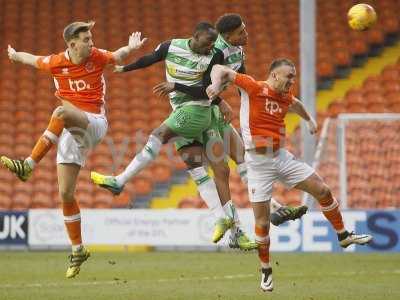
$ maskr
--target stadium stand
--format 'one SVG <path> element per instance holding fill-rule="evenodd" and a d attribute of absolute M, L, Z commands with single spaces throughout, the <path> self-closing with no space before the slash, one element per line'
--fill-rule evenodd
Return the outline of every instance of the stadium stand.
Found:
<path fill-rule="evenodd" d="M 285 56 L 291 58 L 298 67 L 299 20 L 298 1 L 261 0 L 239 1 L 162 0 L 158 1 L 106 1 L 90 0 L 74 1 L 36 0 L 12 1 L 0 0 L 1 13 L 0 44 L 3 50 L 10 44 L 17 49 L 43 55 L 61 51 L 65 48 L 61 33 L 65 25 L 74 20 L 95 20 L 94 41 L 97 47 L 112 50 L 126 43 L 129 33 L 138 30 L 150 39 L 145 47 L 130 57 L 130 61 L 156 47 L 159 42 L 175 37 L 189 36 L 196 22 L 203 20 L 215 21 L 218 16 L 226 12 L 238 12 L 244 17 L 249 35 L 249 44 L 246 48 L 248 72 L 258 78 L 264 78 L 267 69 L 258 67 L 270 63 L 273 58 Z M 151 88 L 164 79 L 163 64 L 148 69 L 121 75 L 112 74 L 111 70 L 107 73 L 109 135 L 91 156 L 79 180 L 77 198 L 83 207 L 97 208 L 148 207 L 152 197 L 167 193 L 171 184 L 182 182 L 184 171 L 184 164 L 178 158 L 171 163 L 165 151 L 155 163 L 131 182 L 120 196 L 115 197 L 89 184 L 89 169 L 107 173 L 121 171 L 141 146 L 152 129 L 160 124 L 170 111 L 169 102 L 164 99 L 159 99 L 152 94 Z M 400 0 L 369 1 L 377 10 L 379 17 L 377 26 L 365 33 L 351 31 L 346 24 L 346 11 L 354 1 L 328 1 L 318 0 L 317 39 L 317 68 L 319 88 L 329 88 L 335 78 L 345 77 L 351 67 L 360 66 L 372 55 L 378 55 L 384 47 L 397 42 L 400 28 L 397 12 L 400 8 Z M 14 157 L 25 157 L 46 126 L 51 112 L 58 104 L 53 94 L 54 88 L 50 77 L 25 66 L 11 64 L 4 52 L 0 59 L 0 153 Z M 379 76 L 368 78 L 362 88 L 348 91 L 345 98 L 330 105 L 328 111 L 317 116 L 320 125 L 326 116 L 334 117 L 341 112 L 400 112 L 400 86 L 399 82 L 400 64 L 387 66 Z M 6 169 L 0 169 L 0 177 L 3 183 L 0 187 L 0 209 L 20 209 L 58 206 L 56 179 L 55 153 L 53 149 L 41 162 L 30 182 L 21 184 Z M 239 207 L 248 207 L 246 187 L 240 183 L 240 177 L 231 171 L 232 197 Z M 279 186 L 275 190 L 276 197 L 287 203 L 299 203 L 299 193 L 285 190 Z M 204 203 L 198 198 L 188 197 L 179 202 L 179 207 L 204 207 Z M 230 89 L 224 94 L 236 112 L 240 108 L 236 90 Z M 364 195 L 358 195 L 357 205 L 369 205 L 363 199 Z M 374 197 L 388 198 L 384 191 L 378 190 Z M 239 121 L 236 115 L 233 123 L 238 129 Z M 382 200 L 378 207 L 384 206 L 390 200 Z M 290 146 L 296 148 L 295 136 Z M 336 189 L 337 183 L 332 183 Z"/>

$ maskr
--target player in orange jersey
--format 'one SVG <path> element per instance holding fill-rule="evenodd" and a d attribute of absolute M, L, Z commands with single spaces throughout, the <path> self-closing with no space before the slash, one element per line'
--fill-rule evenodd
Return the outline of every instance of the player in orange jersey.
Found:
<path fill-rule="evenodd" d="M 126 57 L 132 50 L 140 48 L 146 39 L 141 39 L 141 35 L 138 31 L 130 36 L 128 45 L 113 52 L 94 48 L 91 30 L 95 23 L 91 22 L 74 22 L 65 27 L 63 36 L 68 48 L 63 52 L 47 56 L 38 56 L 23 52 L 16 52 L 9 44 L 8 49 L 8 55 L 11 61 L 20 62 L 50 73 L 53 77 L 56 89 L 55 96 L 61 101 L 61 105 L 54 110 L 47 128 L 34 147 L 30 156 L 24 160 L 14 160 L 5 156 L 1 156 L 1 162 L 22 181 L 27 181 L 35 167 L 51 148 L 53 144 L 57 144 L 57 170 L 59 193 L 62 200 L 64 219 L 66 229 L 72 245 L 72 253 L 69 257 L 70 263 L 66 273 L 66 278 L 72 278 L 79 273 L 81 264 L 89 258 L 90 252 L 82 245 L 80 209 L 74 195 L 77 178 L 80 170 L 84 164 L 89 150 L 93 149 L 103 138 L 106 134 L 108 125 L 105 113 L 105 84 L 103 73 L 106 66 L 120 61 Z"/>
<path fill-rule="evenodd" d="M 307 164 L 296 159 L 291 153 L 284 149 L 285 131 L 284 117 L 289 110 L 296 113 L 306 121 L 311 134 L 315 134 L 317 130 L 317 125 L 315 121 L 309 114 L 302 103 L 290 93 L 290 89 L 295 81 L 296 71 L 294 64 L 289 59 L 277 59 L 270 65 L 267 81 L 256 81 L 250 76 L 238 73 L 222 65 L 215 65 L 211 73 L 212 84 L 206 90 L 211 100 L 221 93 L 224 85 L 229 82 L 240 88 L 242 93 L 240 116 L 241 129 L 246 151 L 245 158 L 248 169 L 248 187 L 249 195 L 255 217 L 255 230 L 256 240 L 259 245 L 258 251 L 262 269 L 261 278 L 261 289 L 265 291 L 272 291 L 273 287 L 271 266 L 269 262 L 269 249 L 270 241 L 269 237 L 270 207 L 269 203 L 272 193 L 272 185 L 278 179 L 291 188 L 296 188 L 309 193 L 319 202 L 322 211 L 337 233 L 340 245 L 345 248 L 352 244 L 364 245 L 372 240 L 372 236 L 364 234 L 358 235 L 345 229 L 338 203 L 331 193 L 330 189 L 317 173 Z"/>

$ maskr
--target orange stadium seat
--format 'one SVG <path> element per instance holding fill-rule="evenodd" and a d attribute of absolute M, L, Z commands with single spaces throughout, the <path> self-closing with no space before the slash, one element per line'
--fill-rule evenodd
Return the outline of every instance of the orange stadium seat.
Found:
<path fill-rule="evenodd" d="M 129 61 L 154 49 L 160 41 L 168 39 L 173 36 L 189 36 L 199 16 L 212 21 L 226 11 L 238 11 L 244 16 L 249 34 L 249 44 L 246 50 L 248 59 L 246 64 L 249 72 L 260 78 L 265 76 L 265 68 L 260 68 L 260 64 L 265 65 L 277 56 L 289 56 L 298 66 L 299 16 L 298 1 L 269 1 L 266 9 L 265 0 L 255 0 L 250 4 L 244 1 L 175 1 L 161 0 L 156 3 L 145 1 L 41 1 L 25 0 L 19 4 L 15 1 L 5 1 L 0 14 L 3 29 L 1 33 L 3 49 L 9 43 L 21 49 L 42 55 L 65 50 L 65 44 L 59 34 L 72 19 L 86 19 L 87 11 L 96 22 L 94 30 L 95 43 L 99 48 L 116 49 L 127 42 L 127 34 L 117 28 L 135 28 L 142 31 L 150 38 L 145 47 L 130 57 Z M 60 103 L 54 96 L 54 84 L 48 75 L 30 68 L 11 64 L 6 56 L 0 59 L 0 154 L 26 157 L 30 152 L 38 136 L 43 133 L 53 110 Z M 400 28 L 398 14 L 399 2 L 395 0 L 369 1 L 377 10 L 379 16 L 377 25 L 367 32 L 356 32 L 349 29 L 346 20 L 346 12 L 351 4 L 348 0 L 329 1 L 317 0 L 317 73 L 319 78 L 326 79 L 335 77 L 337 66 L 349 67 L 353 62 L 353 56 L 367 56 L 371 48 L 382 46 L 387 40 L 387 35 L 398 36 Z M 118 150 L 126 138 L 132 139 L 137 130 L 142 130 L 145 138 L 171 112 L 168 101 L 154 96 L 151 90 L 154 85 L 164 80 L 165 73 L 162 63 L 143 70 L 121 75 L 112 74 L 112 69 L 107 71 L 107 106 L 110 128 L 108 135 Z M 356 95 L 348 93 L 342 102 L 335 102 L 330 105 L 326 114 L 318 114 L 319 125 L 327 115 L 334 117 L 343 112 L 387 111 L 400 112 L 399 81 L 400 64 L 385 69 L 377 82 L 366 82 Z M 124 193 L 120 204 L 103 196 L 97 201 L 92 189 L 86 173 L 79 181 L 77 190 L 88 207 L 123 207 L 130 198 Z M 38 182 L 46 182 L 45 188 L 55 193 L 56 188 L 55 153 L 54 149 L 40 164 L 34 175 L 35 180 L 30 184 L 33 190 Z M 88 168 L 109 172 L 112 161 L 109 145 L 105 141 L 96 149 L 87 163 Z M 153 170 L 161 182 L 169 182 L 174 172 L 185 170 L 185 164 L 179 158 L 167 164 L 154 164 Z M 134 191 L 128 193 L 151 194 L 154 180 L 144 176 L 133 183 Z M 15 177 L 0 170 L 0 178 L 6 178 L 13 192 L 26 193 L 30 188 L 23 189 Z M 235 109 L 239 109 L 236 90 L 232 90 L 226 97 Z M 129 150 L 124 159 L 124 163 L 131 160 L 137 141 L 130 141 Z M 33 206 L 48 205 L 54 207 L 54 201 L 41 201 L 36 197 Z M 373 192 L 387 200 L 385 192 L 378 190 Z M 238 197 L 244 192 L 235 188 L 233 193 Z M 282 28 L 287 28 L 287 35 L 277 34 Z M 240 122 L 236 115 L 233 123 L 237 128 Z M 199 201 L 194 207 L 205 205 Z M 125 13 L 124 21 L 118 17 Z M 288 194 L 289 200 L 295 197 Z M 32 22 L 38 25 L 32 28 Z M 263 31 L 265 35 L 256 34 Z"/>
<path fill-rule="evenodd" d="M 30 193 L 21 192 L 17 192 L 13 195 L 12 208 L 14 210 L 25 210 L 30 208 L 31 206 L 32 198 L 32 194 Z"/>
<path fill-rule="evenodd" d="M 1 193 L 0 196 L 0 211 L 3 210 L 7 210 L 11 209 L 12 202 L 11 196 L 7 195 Z"/>

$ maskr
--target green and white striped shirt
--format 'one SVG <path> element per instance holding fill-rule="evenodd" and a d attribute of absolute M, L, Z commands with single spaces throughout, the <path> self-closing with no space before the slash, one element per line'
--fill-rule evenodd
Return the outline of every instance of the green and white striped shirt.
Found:
<path fill-rule="evenodd" d="M 202 86 L 204 73 L 207 71 L 215 53 L 214 49 L 209 55 L 201 55 L 193 52 L 189 46 L 189 39 L 172 39 L 165 59 L 166 67 L 166 77 L 168 82 L 174 82 L 189 86 Z M 209 99 L 199 100 L 194 101 L 194 98 L 187 94 L 178 91 L 174 91 L 169 94 L 171 106 L 174 110 L 179 107 L 186 105 L 193 105 L 210 106 L 211 102 Z"/>
<path fill-rule="evenodd" d="M 234 46 L 227 42 L 222 36 L 223 35 L 219 35 L 215 43 L 215 48 L 216 48 L 222 51 L 224 55 L 224 65 L 228 66 L 230 68 L 235 71 L 238 71 L 244 64 L 245 55 L 244 54 L 243 47 L 241 46 Z"/>

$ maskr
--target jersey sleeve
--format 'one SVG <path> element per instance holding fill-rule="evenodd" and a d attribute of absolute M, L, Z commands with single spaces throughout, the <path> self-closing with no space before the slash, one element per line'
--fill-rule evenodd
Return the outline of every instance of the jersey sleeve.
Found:
<path fill-rule="evenodd" d="M 123 67 L 123 71 L 126 72 L 139 69 L 145 68 L 154 64 L 161 61 L 165 60 L 168 53 L 171 42 L 172 41 L 167 41 L 158 45 L 157 47 L 152 53 L 145 55 L 134 62 Z"/>
<path fill-rule="evenodd" d="M 116 62 L 116 61 L 113 55 L 113 52 L 111 52 L 107 50 L 101 49 L 97 49 L 95 48 L 96 53 L 97 51 L 97 56 L 99 60 L 100 60 L 103 65 L 115 64 Z"/>
<path fill-rule="evenodd" d="M 255 92 L 261 88 L 260 86 L 251 76 L 244 74 L 237 73 L 235 79 L 233 83 L 237 86 L 241 88 L 246 91 L 249 95 Z"/>
<path fill-rule="evenodd" d="M 54 55 L 44 56 L 39 56 L 39 57 L 36 62 L 37 64 L 38 69 L 49 72 L 51 72 L 51 68 L 55 66 L 56 62 L 56 55 L 52 54 Z"/>

